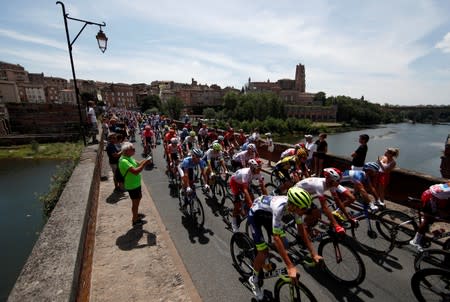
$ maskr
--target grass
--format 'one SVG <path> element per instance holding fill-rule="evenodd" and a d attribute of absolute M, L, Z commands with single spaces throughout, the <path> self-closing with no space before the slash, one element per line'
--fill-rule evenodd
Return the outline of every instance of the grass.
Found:
<path fill-rule="evenodd" d="M 25 145 L 5 147 L 0 147 L 0 159 L 16 158 L 39 159 L 68 159 L 76 161 L 78 160 L 84 147 L 82 142 L 71 143 L 71 142 L 62 143 L 58 143 L 40 144 L 35 141 L 32 141 L 31 144 Z"/>

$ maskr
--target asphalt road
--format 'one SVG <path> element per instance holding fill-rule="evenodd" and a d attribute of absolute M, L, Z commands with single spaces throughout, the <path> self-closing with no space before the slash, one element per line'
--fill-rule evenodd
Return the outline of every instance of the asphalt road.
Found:
<path fill-rule="evenodd" d="M 165 172 L 165 161 L 163 157 L 161 144 L 154 151 L 155 168 L 143 172 L 143 179 L 154 201 L 162 219 L 203 301 L 209 302 L 232 301 L 251 301 L 253 296 L 247 287 L 241 282 L 239 273 L 233 268 L 229 248 L 229 244 L 232 234 L 227 228 L 221 217 L 213 215 L 215 207 L 213 202 L 206 202 L 204 196 L 199 192 L 200 199 L 202 200 L 206 215 L 204 229 L 200 231 L 192 228 L 183 216 L 178 207 L 178 198 L 170 196 L 170 190 Z M 323 273 L 315 269 L 306 270 L 300 266 L 301 280 L 314 294 L 318 301 L 416 301 L 409 284 L 413 271 L 414 251 L 408 246 L 401 249 L 395 248 L 387 258 L 381 258 L 361 253 L 366 269 L 366 278 L 362 284 L 353 288 L 346 288 L 338 284 Z M 273 290 L 274 280 L 266 280 L 264 288 L 269 295 Z M 136 143 L 137 151 L 141 150 L 140 144 Z M 136 152 L 138 160 L 140 153 Z"/>

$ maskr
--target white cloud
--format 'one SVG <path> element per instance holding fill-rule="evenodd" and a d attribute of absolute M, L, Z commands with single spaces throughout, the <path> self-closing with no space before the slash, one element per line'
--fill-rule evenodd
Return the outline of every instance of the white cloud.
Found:
<path fill-rule="evenodd" d="M 48 46 L 59 49 L 67 49 L 67 44 L 65 43 L 56 41 L 42 37 L 29 35 L 21 33 L 18 32 L 13 30 L 3 29 L 0 28 L 0 36 L 3 36 L 14 40 L 47 46 Z"/>
<path fill-rule="evenodd" d="M 446 53 L 450 53 L 450 32 L 446 34 L 442 40 L 437 43 L 435 47 L 442 50 L 442 52 Z"/>

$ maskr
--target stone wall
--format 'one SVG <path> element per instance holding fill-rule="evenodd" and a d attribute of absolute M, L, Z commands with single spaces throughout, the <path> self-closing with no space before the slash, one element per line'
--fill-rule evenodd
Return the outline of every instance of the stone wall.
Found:
<path fill-rule="evenodd" d="M 90 267 L 88 254 L 92 244 L 91 240 L 87 240 L 87 233 L 90 227 L 95 224 L 95 211 L 98 199 L 101 167 L 103 152 L 97 152 L 103 150 L 103 144 L 101 140 L 99 145 L 90 146 L 85 149 L 79 162 L 65 188 L 57 204 L 43 230 L 19 276 L 8 298 L 8 302 L 37 301 L 75 301 L 79 290 L 82 285 L 80 277 L 84 267 Z"/>
<path fill-rule="evenodd" d="M 9 114 L 10 128 L 11 126 L 10 132 L 20 134 L 57 134 L 80 133 L 80 119 L 77 105 L 59 104 L 41 104 L 19 103 L 5 103 Z M 83 120 L 84 120 L 85 113 L 82 108 Z"/>

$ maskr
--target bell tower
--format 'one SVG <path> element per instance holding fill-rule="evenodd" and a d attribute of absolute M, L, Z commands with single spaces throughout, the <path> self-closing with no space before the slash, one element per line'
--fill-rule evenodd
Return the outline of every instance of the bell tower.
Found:
<path fill-rule="evenodd" d="M 304 65 L 300 64 L 298 64 L 297 66 L 296 64 L 295 81 L 295 89 L 300 92 L 305 92 L 305 69 Z"/>

